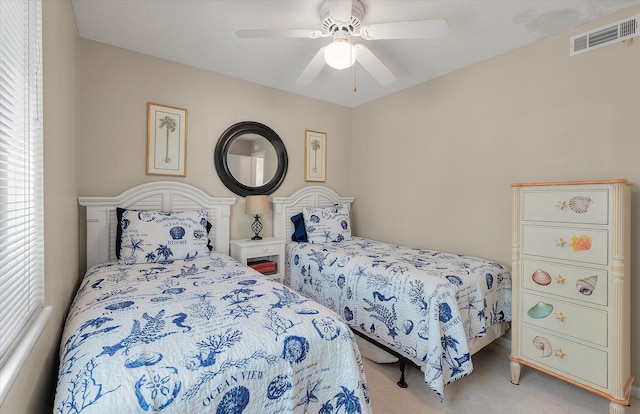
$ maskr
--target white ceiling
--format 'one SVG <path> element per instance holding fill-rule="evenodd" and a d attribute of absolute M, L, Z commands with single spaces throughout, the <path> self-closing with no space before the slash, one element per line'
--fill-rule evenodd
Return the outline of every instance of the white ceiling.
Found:
<path fill-rule="evenodd" d="M 71 0 L 81 37 L 306 96 L 350 107 L 354 107 L 503 53 L 638 4 L 640 0 L 411 0 L 362 0 L 365 9 L 362 24 L 441 18 L 448 20 L 451 29 L 446 39 L 430 40 L 384 40 L 366 41 L 358 38 L 358 43 L 364 43 L 396 76 L 398 81 L 388 86 L 381 86 L 356 63 L 355 68 L 340 71 L 325 66 L 315 81 L 305 86 L 296 86 L 295 81 L 311 59 L 321 47 L 331 42 L 331 38 L 307 39 L 262 38 L 258 39 L 238 38 L 235 33 L 240 28 L 281 28 L 320 29 L 320 0 Z M 569 51 L 569 38 L 567 38 L 567 55 Z"/>

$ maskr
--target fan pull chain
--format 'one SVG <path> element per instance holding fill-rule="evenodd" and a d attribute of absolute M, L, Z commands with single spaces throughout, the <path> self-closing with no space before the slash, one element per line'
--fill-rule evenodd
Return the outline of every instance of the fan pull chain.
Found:
<path fill-rule="evenodd" d="M 353 78 L 354 86 L 353 91 L 354 93 L 357 92 L 357 68 L 355 64 L 353 67 L 353 72 L 354 76 Z"/>
<path fill-rule="evenodd" d="M 357 92 L 356 75 L 357 71 L 357 67 L 355 63 L 350 67 L 350 71 L 351 69 L 353 70 L 354 78 L 354 87 L 353 91 L 354 93 Z M 353 57 L 352 54 L 354 50 L 354 48 L 352 47 L 350 50 L 350 61 L 351 61 Z M 349 44 L 353 46 L 351 42 L 351 38 L 352 37 L 348 36 L 348 40 Z"/>

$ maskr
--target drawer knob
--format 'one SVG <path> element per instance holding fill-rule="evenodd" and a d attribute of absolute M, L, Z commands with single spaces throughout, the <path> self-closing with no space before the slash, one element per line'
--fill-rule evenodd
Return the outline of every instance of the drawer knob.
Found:
<path fill-rule="evenodd" d="M 564 319 L 567 317 L 561 312 L 554 312 L 556 319 L 561 320 L 559 321 L 564 322 Z"/>
<path fill-rule="evenodd" d="M 561 210 L 564 210 L 562 209 L 567 208 L 567 204 L 566 201 L 558 201 L 555 206 Z"/>
<path fill-rule="evenodd" d="M 561 359 L 565 357 L 566 355 L 567 354 L 563 352 L 562 349 L 555 349 L 554 351 L 554 355 L 560 357 Z"/>
<path fill-rule="evenodd" d="M 556 283 L 559 284 L 564 284 L 565 280 L 566 280 L 563 276 L 559 275 L 557 275 L 556 278 Z"/>
<path fill-rule="evenodd" d="M 265 246 L 263 249 L 263 252 L 267 252 L 268 250 L 267 246 L 266 248 Z"/>

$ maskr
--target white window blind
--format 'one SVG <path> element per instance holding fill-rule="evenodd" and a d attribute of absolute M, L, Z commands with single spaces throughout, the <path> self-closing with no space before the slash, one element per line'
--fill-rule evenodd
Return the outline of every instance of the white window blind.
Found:
<path fill-rule="evenodd" d="M 42 62 L 41 5 L 40 0 L 0 0 L 0 339 L 0 403 L 4 397 L 45 323 L 49 312 L 43 312 L 43 234 L 43 203 Z"/>

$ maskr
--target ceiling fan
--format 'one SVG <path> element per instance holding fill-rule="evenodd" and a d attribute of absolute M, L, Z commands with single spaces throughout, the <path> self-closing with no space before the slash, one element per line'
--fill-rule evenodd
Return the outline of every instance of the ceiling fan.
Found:
<path fill-rule="evenodd" d="M 350 67 L 357 61 L 380 85 L 389 85 L 396 80 L 395 75 L 363 44 L 353 44 L 350 39 L 355 36 L 367 40 L 406 39 L 426 39 L 443 38 L 447 36 L 449 28 L 448 22 L 444 19 L 438 19 L 407 21 L 361 25 L 364 14 L 364 7 L 360 0 L 325 0 L 320 7 L 321 29 L 239 29 L 236 33 L 239 37 L 246 38 L 277 37 L 300 38 L 309 38 L 332 37 L 333 41 L 329 44 L 320 48 L 295 82 L 300 85 L 305 85 L 310 83 L 315 79 L 326 64 L 337 69 L 342 69 Z"/>

